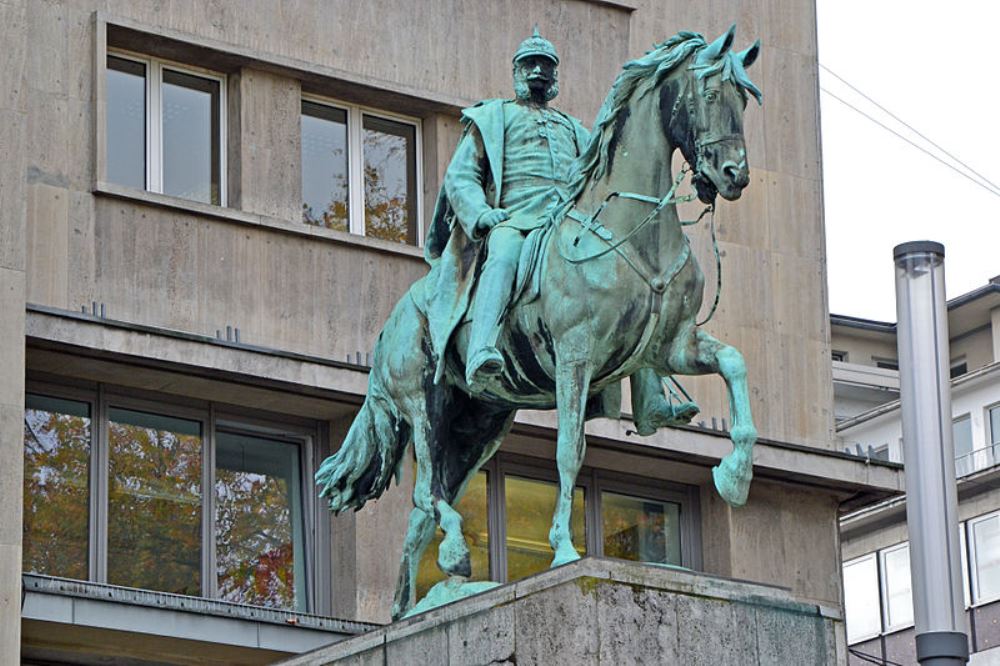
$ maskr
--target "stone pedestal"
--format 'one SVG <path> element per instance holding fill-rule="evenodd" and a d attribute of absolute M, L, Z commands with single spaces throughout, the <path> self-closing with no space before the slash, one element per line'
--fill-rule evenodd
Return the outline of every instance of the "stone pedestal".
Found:
<path fill-rule="evenodd" d="M 755 664 L 846 664 L 843 624 L 839 610 L 797 600 L 787 590 L 652 565 L 593 558 L 586 559 L 422 614 L 337 644 L 281 662 L 286 665 L 324 665 L 519 664 L 673 664 L 717 666 Z"/>

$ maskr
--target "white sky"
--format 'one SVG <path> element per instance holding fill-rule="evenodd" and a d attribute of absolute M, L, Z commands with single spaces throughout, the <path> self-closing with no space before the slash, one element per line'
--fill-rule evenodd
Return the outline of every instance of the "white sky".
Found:
<path fill-rule="evenodd" d="M 986 284 L 991 277 L 1000 274 L 1000 198 L 975 185 L 821 92 L 822 138 L 830 311 L 884 321 L 896 321 L 892 248 L 899 243 L 914 240 L 934 240 L 944 243 L 947 293 L 949 299 Z M 905 1 L 901 0 L 818 0 L 819 61 L 999 186 L 1000 182 L 1000 69 L 996 58 L 1000 41 L 1000 4 L 992 0 Z M 900 126 L 820 68 L 820 85 L 893 127 Z"/>

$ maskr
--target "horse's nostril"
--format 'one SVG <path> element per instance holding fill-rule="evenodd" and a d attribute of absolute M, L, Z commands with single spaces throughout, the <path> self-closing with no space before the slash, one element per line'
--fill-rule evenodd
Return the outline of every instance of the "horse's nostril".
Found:
<path fill-rule="evenodd" d="M 726 178 L 735 184 L 741 186 L 746 185 L 749 180 L 749 176 L 746 170 L 742 168 L 734 162 L 726 162 L 723 166 L 723 173 Z"/>

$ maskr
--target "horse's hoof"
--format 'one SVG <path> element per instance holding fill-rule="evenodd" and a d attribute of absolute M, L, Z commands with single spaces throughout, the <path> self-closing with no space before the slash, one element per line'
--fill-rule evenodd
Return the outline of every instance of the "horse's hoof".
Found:
<path fill-rule="evenodd" d="M 574 548 L 570 547 L 565 549 L 561 552 L 557 551 L 549 568 L 555 568 L 579 560 L 580 556 Z"/>
<path fill-rule="evenodd" d="M 738 475 L 731 472 L 726 469 L 725 461 L 718 466 L 712 468 L 714 484 L 720 496 L 732 507 L 741 507 L 746 503 L 752 478 L 752 470 L 745 475 Z"/>
<path fill-rule="evenodd" d="M 449 544 L 449 539 L 445 538 L 439 546 L 438 561 L 439 568 L 445 573 L 450 576 L 456 576 L 464 578 L 471 578 L 472 571 L 470 554 L 468 549 L 463 542 L 457 543 L 453 542 Z"/>

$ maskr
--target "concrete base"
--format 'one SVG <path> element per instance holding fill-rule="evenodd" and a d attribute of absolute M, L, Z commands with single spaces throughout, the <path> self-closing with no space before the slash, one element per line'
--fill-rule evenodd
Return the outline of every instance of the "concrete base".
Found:
<path fill-rule="evenodd" d="M 455 603 L 330 646 L 279 663 L 287 665 L 438 664 L 651 664 L 720 665 L 765 664 L 846 664 L 842 617 L 837 610 L 797 601 L 788 590 L 644 564 L 593 558 L 585 559 Z"/>

